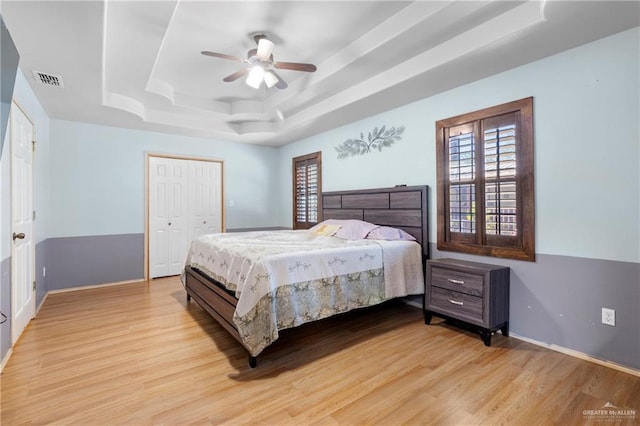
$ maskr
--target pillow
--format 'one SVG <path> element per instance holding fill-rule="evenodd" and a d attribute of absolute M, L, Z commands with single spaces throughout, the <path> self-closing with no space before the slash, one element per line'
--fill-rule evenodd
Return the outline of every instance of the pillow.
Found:
<path fill-rule="evenodd" d="M 416 241 L 416 238 L 403 230 L 391 227 L 380 226 L 370 231 L 366 237 L 367 239 L 386 240 L 397 240 Z"/>
<path fill-rule="evenodd" d="M 309 229 L 312 230 L 319 227 L 323 225 L 332 224 L 340 225 L 340 223 L 338 223 L 342 221 L 332 219 L 328 219 L 318 223 Z"/>
<path fill-rule="evenodd" d="M 323 222 L 309 229 L 316 235 L 321 236 L 333 236 L 341 227 L 340 225 L 330 224 Z"/>
<path fill-rule="evenodd" d="M 328 219 L 318 223 L 309 229 L 310 231 L 314 232 L 319 229 L 327 225 L 334 225 L 341 226 L 341 221 L 332 219 Z"/>
<path fill-rule="evenodd" d="M 341 227 L 333 236 L 344 239 L 351 240 L 365 239 L 370 232 L 378 226 L 367 222 L 359 220 L 335 220 L 335 224 L 339 224 Z"/>

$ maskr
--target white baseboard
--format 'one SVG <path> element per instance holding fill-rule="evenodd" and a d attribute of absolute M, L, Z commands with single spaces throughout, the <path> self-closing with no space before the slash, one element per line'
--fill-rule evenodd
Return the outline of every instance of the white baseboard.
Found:
<path fill-rule="evenodd" d="M 42 300 L 38 306 L 36 307 L 36 311 L 34 315 L 34 319 L 38 314 L 39 312 L 47 298 L 49 294 L 49 292 L 47 292 L 42 299 Z"/>
<path fill-rule="evenodd" d="M 558 345 L 541 342 L 510 332 L 508 336 L 542 347 L 571 356 L 620 371 L 639 377 L 640 377 L 640 370 L 639 370 L 613 362 L 596 358 L 592 356 L 575 350 L 563 347 Z"/>
<path fill-rule="evenodd" d="M 3 370 L 8 361 L 11 356 L 13 351 L 12 348 L 9 348 L 4 358 L 0 364 L 0 372 L 1 374 Z"/>
<path fill-rule="evenodd" d="M 106 287 L 123 285 L 137 283 L 147 281 L 144 279 L 140 279 L 136 280 L 131 280 L 111 283 L 107 283 L 92 285 L 82 286 L 63 289 L 51 290 L 46 293 L 48 294 L 52 294 L 70 292 L 91 289 Z"/>
<path fill-rule="evenodd" d="M 626 366 L 610 361 L 599 359 L 585 353 L 553 344 L 544 343 L 527 337 L 521 336 L 513 332 L 509 332 L 509 337 L 513 337 L 520 340 L 561 353 L 594 363 L 636 376 L 640 378 L 640 370 Z M 417 308 L 422 309 L 422 305 L 417 301 L 403 300 L 406 304 Z"/>

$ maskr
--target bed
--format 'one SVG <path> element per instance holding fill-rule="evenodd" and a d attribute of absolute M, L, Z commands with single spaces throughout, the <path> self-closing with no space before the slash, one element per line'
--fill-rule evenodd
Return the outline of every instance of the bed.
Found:
<path fill-rule="evenodd" d="M 258 354 L 278 338 L 278 331 L 355 309 L 378 304 L 393 298 L 424 293 L 424 263 L 428 257 L 427 200 L 428 186 L 399 186 L 366 190 L 326 192 L 321 195 L 323 223 L 309 230 L 290 230 L 213 234 L 200 237 L 192 242 L 183 276 L 188 301 L 193 299 L 248 350 L 250 367 L 256 367 Z M 387 239 L 361 239 L 365 234 L 402 229 L 402 235 L 413 238 Z"/>

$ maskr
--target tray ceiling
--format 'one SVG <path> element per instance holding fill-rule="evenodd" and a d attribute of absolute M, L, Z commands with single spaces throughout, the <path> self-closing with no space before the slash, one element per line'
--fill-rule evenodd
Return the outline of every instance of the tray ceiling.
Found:
<path fill-rule="evenodd" d="M 639 2 L 521 1 L 227 1 L 3 1 L 1 12 L 21 56 L 21 67 L 48 115 L 54 118 L 238 142 L 278 146 L 411 102 L 639 25 Z M 200 55 L 204 49 L 242 57 L 256 45 L 251 36 L 262 32 L 275 42 L 275 60 L 314 63 L 319 69 L 314 73 L 279 70 L 289 85 L 288 89 L 250 89 L 242 79 L 227 84 L 222 78 L 244 67 L 241 63 Z M 34 71 L 56 75 L 64 81 L 63 88 L 39 83 L 33 76 Z"/>

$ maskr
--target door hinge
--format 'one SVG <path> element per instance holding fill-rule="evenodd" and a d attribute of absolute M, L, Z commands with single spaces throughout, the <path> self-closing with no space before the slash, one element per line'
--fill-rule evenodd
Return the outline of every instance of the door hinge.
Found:
<path fill-rule="evenodd" d="M 36 281 L 33 281 L 33 285 L 32 287 L 33 291 L 36 291 Z"/>
<path fill-rule="evenodd" d="M 36 212 L 35 210 L 33 211 L 32 220 L 36 220 Z"/>
<path fill-rule="evenodd" d="M 32 140 L 32 151 L 35 152 L 36 146 L 36 140 Z"/>

